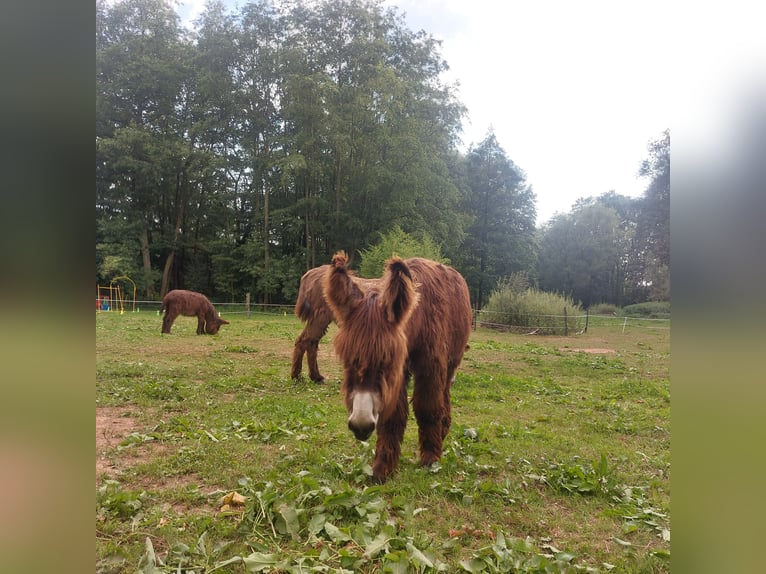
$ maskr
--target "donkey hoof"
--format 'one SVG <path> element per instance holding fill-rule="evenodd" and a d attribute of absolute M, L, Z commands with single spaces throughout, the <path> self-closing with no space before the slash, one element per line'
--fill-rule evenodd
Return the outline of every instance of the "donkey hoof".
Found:
<path fill-rule="evenodd" d="M 440 457 L 435 455 L 431 453 L 432 454 L 422 454 L 420 462 L 421 462 L 421 466 L 426 467 L 431 467 L 432 465 L 440 460 Z"/>
<path fill-rule="evenodd" d="M 378 485 L 383 484 L 388 480 L 389 473 L 374 467 L 373 472 L 371 479 L 373 483 Z"/>

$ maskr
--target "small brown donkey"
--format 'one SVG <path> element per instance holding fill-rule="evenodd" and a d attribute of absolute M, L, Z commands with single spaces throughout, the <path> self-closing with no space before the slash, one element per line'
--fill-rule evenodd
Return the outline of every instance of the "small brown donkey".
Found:
<path fill-rule="evenodd" d="M 173 323 L 179 315 L 198 317 L 197 335 L 207 334 L 212 335 L 217 334 L 221 326 L 230 323 L 220 318 L 212 304 L 203 294 L 192 291 L 186 290 L 170 290 L 162 300 L 162 309 L 165 313 L 162 324 L 162 333 L 170 334 Z"/>
<path fill-rule="evenodd" d="M 443 442 L 451 426 L 450 390 L 467 345 L 472 327 L 472 312 L 467 284 L 456 270 L 437 262 L 420 258 L 402 259 L 394 257 L 388 261 L 386 271 L 378 283 L 368 286 L 359 285 L 348 273 L 346 253 L 341 251 L 334 255 L 332 269 L 324 274 L 323 293 L 340 327 L 333 343 L 344 368 L 342 390 L 349 415 L 348 426 L 358 440 L 367 440 L 374 430 L 378 431 L 372 477 L 377 482 L 384 482 L 397 467 L 409 411 L 407 392 L 408 380 L 413 376 L 412 406 L 418 426 L 420 463 L 428 466 L 441 459 Z"/>

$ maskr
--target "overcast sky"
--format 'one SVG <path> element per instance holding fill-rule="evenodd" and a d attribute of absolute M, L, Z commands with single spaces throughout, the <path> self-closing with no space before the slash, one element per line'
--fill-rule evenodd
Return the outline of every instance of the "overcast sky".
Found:
<path fill-rule="evenodd" d="M 463 137 L 465 146 L 482 141 L 491 127 L 508 157 L 524 171 L 537 196 L 538 224 L 546 221 L 556 212 L 567 212 L 578 198 L 599 195 L 608 191 L 638 197 L 649 182 L 636 176 L 641 161 L 647 157 L 647 144 L 678 124 L 706 116 L 695 107 L 704 100 L 706 106 L 739 55 L 763 48 L 760 18 L 740 0 L 706 3 L 664 0 L 617 2 L 610 0 L 384 0 L 404 12 L 409 29 L 423 29 L 442 41 L 442 56 L 451 67 L 444 80 L 459 83 L 459 98 L 468 108 Z M 198 14 L 205 0 L 188 0 L 179 10 L 183 18 Z M 697 120 L 693 130 L 702 136 L 713 136 L 714 128 L 701 126 Z M 242 6 L 244 0 L 224 0 L 231 6 Z"/>

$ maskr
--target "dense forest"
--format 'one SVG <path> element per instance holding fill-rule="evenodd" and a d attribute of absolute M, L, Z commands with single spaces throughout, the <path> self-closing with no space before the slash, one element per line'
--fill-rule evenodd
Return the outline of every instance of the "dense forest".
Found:
<path fill-rule="evenodd" d="M 401 13 L 377 0 L 256 0 L 230 12 L 217 0 L 209 1 L 192 32 L 182 26 L 171 0 L 96 1 L 96 282 L 102 285 L 123 274 L 136 280 L 140 297 L 155 301 L 173 287 L 197 290 L 218 301 L 243 301 L 246 293 L 261 303 L 293 303 L 301 274 L 311 267 L 328 262 L 334 250 L 344 249 L 356 258 L 394 228 L 432 243 L 468 279 L 474 306 L 485 303 L 498 280 L 522 272 L 543 289 L 569 294 L 586 305 L 603 302 L 621 305 L 649 300 L 669 300 L 669 132 L 648 144 L 648 157 L 636 166 L 648 183 L 643 197 L 632 198 L 609 192 L 580 200 L 569 213 L 560 213 L 537 229 L 535 195 L 522 169 L 509 159 L 490 129 L 484 140 L 460 152 L 461 125 L 466 112 L 455 87 L 441 80 L 448 63 L 441 58 L 439 42 L 426 32 L 408 30 Z"/>

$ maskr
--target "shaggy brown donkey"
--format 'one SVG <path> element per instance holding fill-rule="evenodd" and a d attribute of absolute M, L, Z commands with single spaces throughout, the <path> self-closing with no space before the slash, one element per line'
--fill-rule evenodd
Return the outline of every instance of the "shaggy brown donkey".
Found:
<path fill-rule="evenodd" d="M 344 376 L 342 387 L 349 416 L 347 424 L 358 440 L 365 440 L 377 429 L 376 453 L 373 468 L 373 480 L 383 483 L 397 467 L 408 414 L 407 387 L 410 376 L 414 377 L 412 404 L 418 426 L 421 465 L 430 465 L 441 458 L 443 441 L 451 425 L 450 389 L 468 343 L 473 320 L 468 289 L 465 280 L 456 270 L 436 262 L 419 258 L 403 260 L 395 256 L 388 262 L 384 275 L 377 284 L 363 286 L 353 281 L 347 269 L 347 255 L 341 251 L 333 256 L 333 267 L 324 277 L 325 298 L 339 324 L 339 331 L 334 340 L 335 349 L 343 364 Z"/>
<path fill-rule="evenodd" d="M 332 265 L 322 265 L 306 272 L 301 278 L 298 296 L 294 310 L 295 314 L 305 323 L 304 329 L 295 340 L 291 371 L 291 378 L 296 379 L 301 376 L 303 357 L 306 353 L 310 379 L 318 383 L 323 383 L 325 379 L 320 373 L 317 360 L 319 342 L 327 332 L 330 323 L 334 320 L 332 312 L 324 299 L 322 288 L 322 281 L 326 272 L 331 269 Z M 348 271 L 352 280 L 362 285 L 368 285 L 376 283 L 380 279 L 365 279 L 354 276 Z"/>
<path fill-rule="evenodd" d="M 162 300 L 162 309 L 165 313 L 162 324 L 162 333 L 170 334 L 173 323 L 179 315 L 198 317 L 197 335 L 205 334 L 216 335 L 221 326 L 230 323 L 220 318 L 209 300 L 203 295 L 194 291 L 182 290 L 170 290 Z"/>

